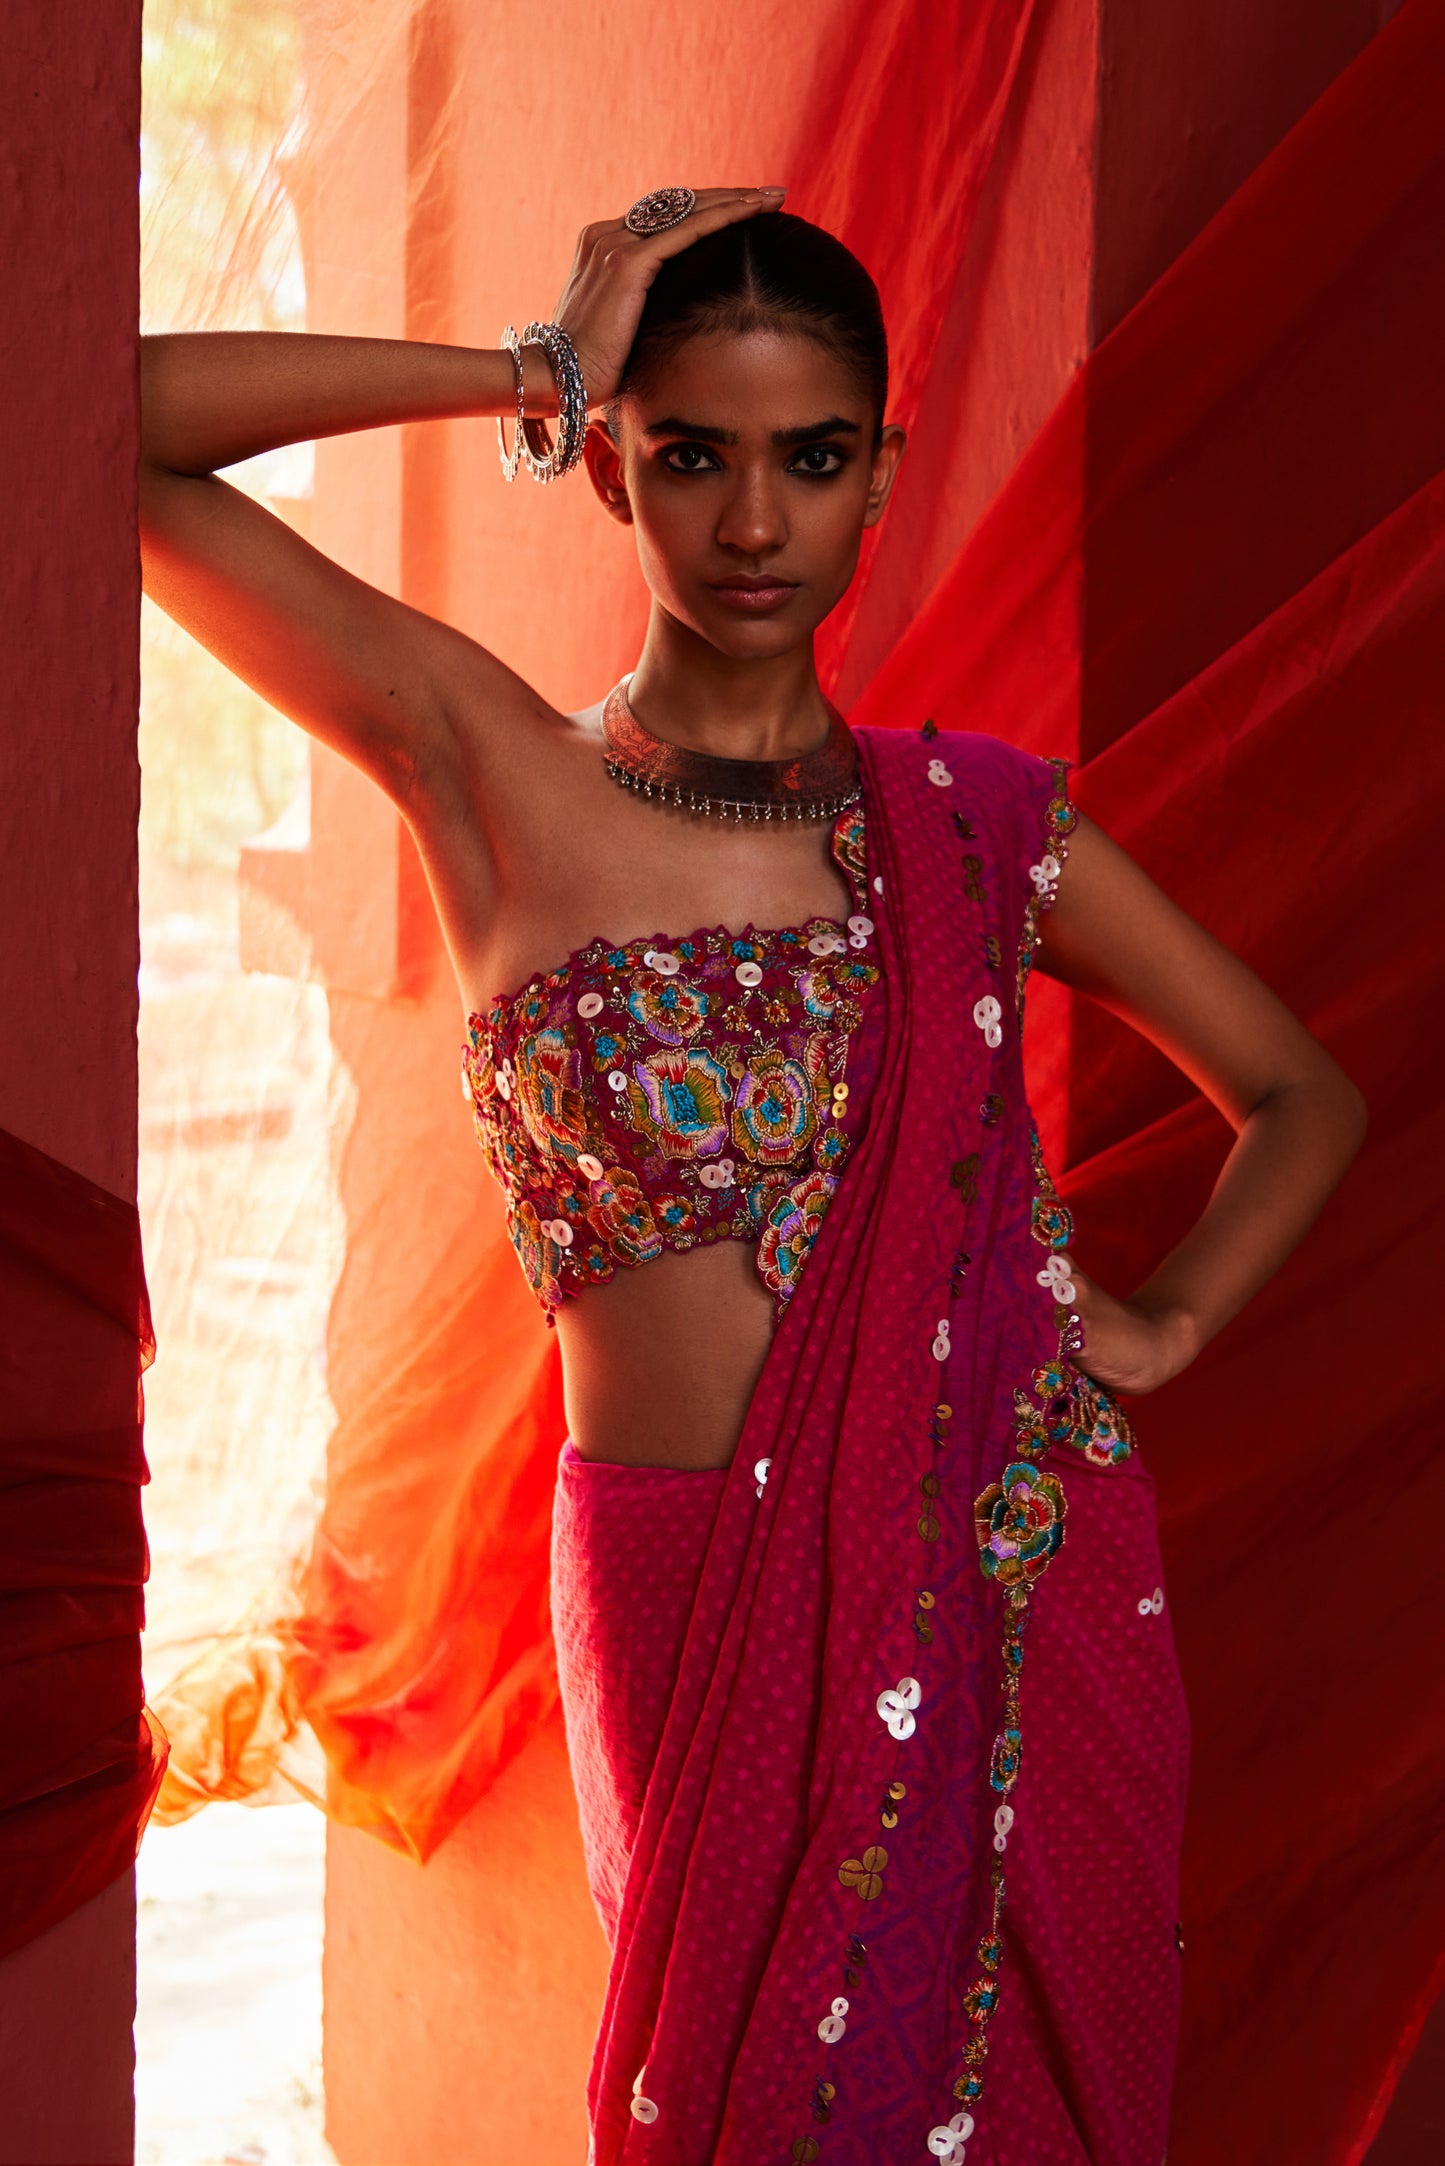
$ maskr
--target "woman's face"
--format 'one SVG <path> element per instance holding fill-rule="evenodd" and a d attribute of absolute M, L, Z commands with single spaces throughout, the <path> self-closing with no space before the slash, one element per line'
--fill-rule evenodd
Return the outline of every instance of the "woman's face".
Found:
<path fill-rule="evenodd" d="M 588 441 L 588 466 L 599 495 L 613 515 L 634 527 L 643 575 L 661 607 L 723 654 L 740 659 L 766 659 L 804 643 L 845 592 L 855 568 L 862 531 L 882 514 L 903 448 L 903 431 L 889 428 L 875 448 L 876 414 L 854 375 L 840 359 L 806 336 L 769 330 L 700 336 L 688 341 L 645 388 L 621 400 L 616 444 L 595 427 Z"/>

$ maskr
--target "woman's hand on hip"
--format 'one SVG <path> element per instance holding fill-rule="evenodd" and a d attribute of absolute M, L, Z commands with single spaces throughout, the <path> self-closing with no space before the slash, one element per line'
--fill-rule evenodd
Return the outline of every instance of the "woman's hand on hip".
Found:
<path fill-rule="evenodd" d="M 1108 1390 L 1140 1396 L 1155 1390 L 1186 1368 L 1198 1352 L 1198 1335 L 1189 1316 L 1179 1309 L 1152 1311 L 1135 1301 L 1120 1301 L 1080 1273 L 1076 1265 L 1071 1268 L 1076 1292 L 1074 1312 L 1083 1327 L 1084 1343 L 1075 1365 Z"/>
<path fill-rule="evenodd" d="M 590 406 L 601 406 L 615 395 L 633 341 L 648 291 L 662 263 L 701 238 L 728 225 L 782 207 L 783 187 L 698 190 L 695 208 L 677 225 L 651 236 L 635 235 L 620 217 L 587 226 L 580 236 L 573 265 L 553 318 L 568 333 L 577 352 Z"/>

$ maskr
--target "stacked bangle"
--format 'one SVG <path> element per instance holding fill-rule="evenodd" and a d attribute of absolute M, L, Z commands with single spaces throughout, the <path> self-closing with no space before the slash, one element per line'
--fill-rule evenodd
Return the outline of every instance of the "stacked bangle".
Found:
<path fill-rule="evenodd" d="M 513 443 L 509 450 L 503 420 L 498 418 L 499 453 L 505 478 L 514 480 L 519 462 L 541 484 L 566 474 L 580 462 L 587 428 L 587 399 L 582 374 L 573 343 L 558 324 L 530 322 L 519 336 L 510 324 L 503 329 L 501 344 L 512 358 L 517 404 Z M 526 418 L 521 349 L 537 347 L 545 354 L 556 385 L 559 407 L 557 440 L 554 446 L 542 421 Z"/>

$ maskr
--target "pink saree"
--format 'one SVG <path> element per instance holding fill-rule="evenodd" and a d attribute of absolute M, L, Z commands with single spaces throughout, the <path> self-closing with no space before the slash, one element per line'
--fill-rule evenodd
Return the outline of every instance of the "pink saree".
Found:
<path fill-rule="evenodd" d="M 765 1364 L 733 1467 L 716 1475 L 626 1470 L 562 1457 L 555 1528 L 553 1601 L 564 1698 L 591 1878 L 614 1955 L 589 2092 L 596 2166 L 811 2166 L 969 2158 L 970 2166 L 1161 2166 L 1181 1987 L 1177 1876 L 1188 1735 L 1163 1586 L 1151 1485 L 1118 1411 L 1069 1364 L 1068 1216 L 1041 1165 L 1023 1089 L 1022 982 L 1072 825 L 1059 770 L 982 736 L 862 731 L 868 844 L 886 1002 L 886 1044 L 867 1122 Z"/>

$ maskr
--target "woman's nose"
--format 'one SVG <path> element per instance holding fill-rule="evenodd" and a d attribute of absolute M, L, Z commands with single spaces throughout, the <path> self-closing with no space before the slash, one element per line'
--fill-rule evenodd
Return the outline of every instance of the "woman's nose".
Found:
<path fill-rule="evenodd" d="M 776 551 L 788 538 L 787 522 L 776 477 L 764 471 L 743 471 L 724 508 L 717 532 L 717 540 L 722 547 L 744 554 L 755 555 Z"/>

